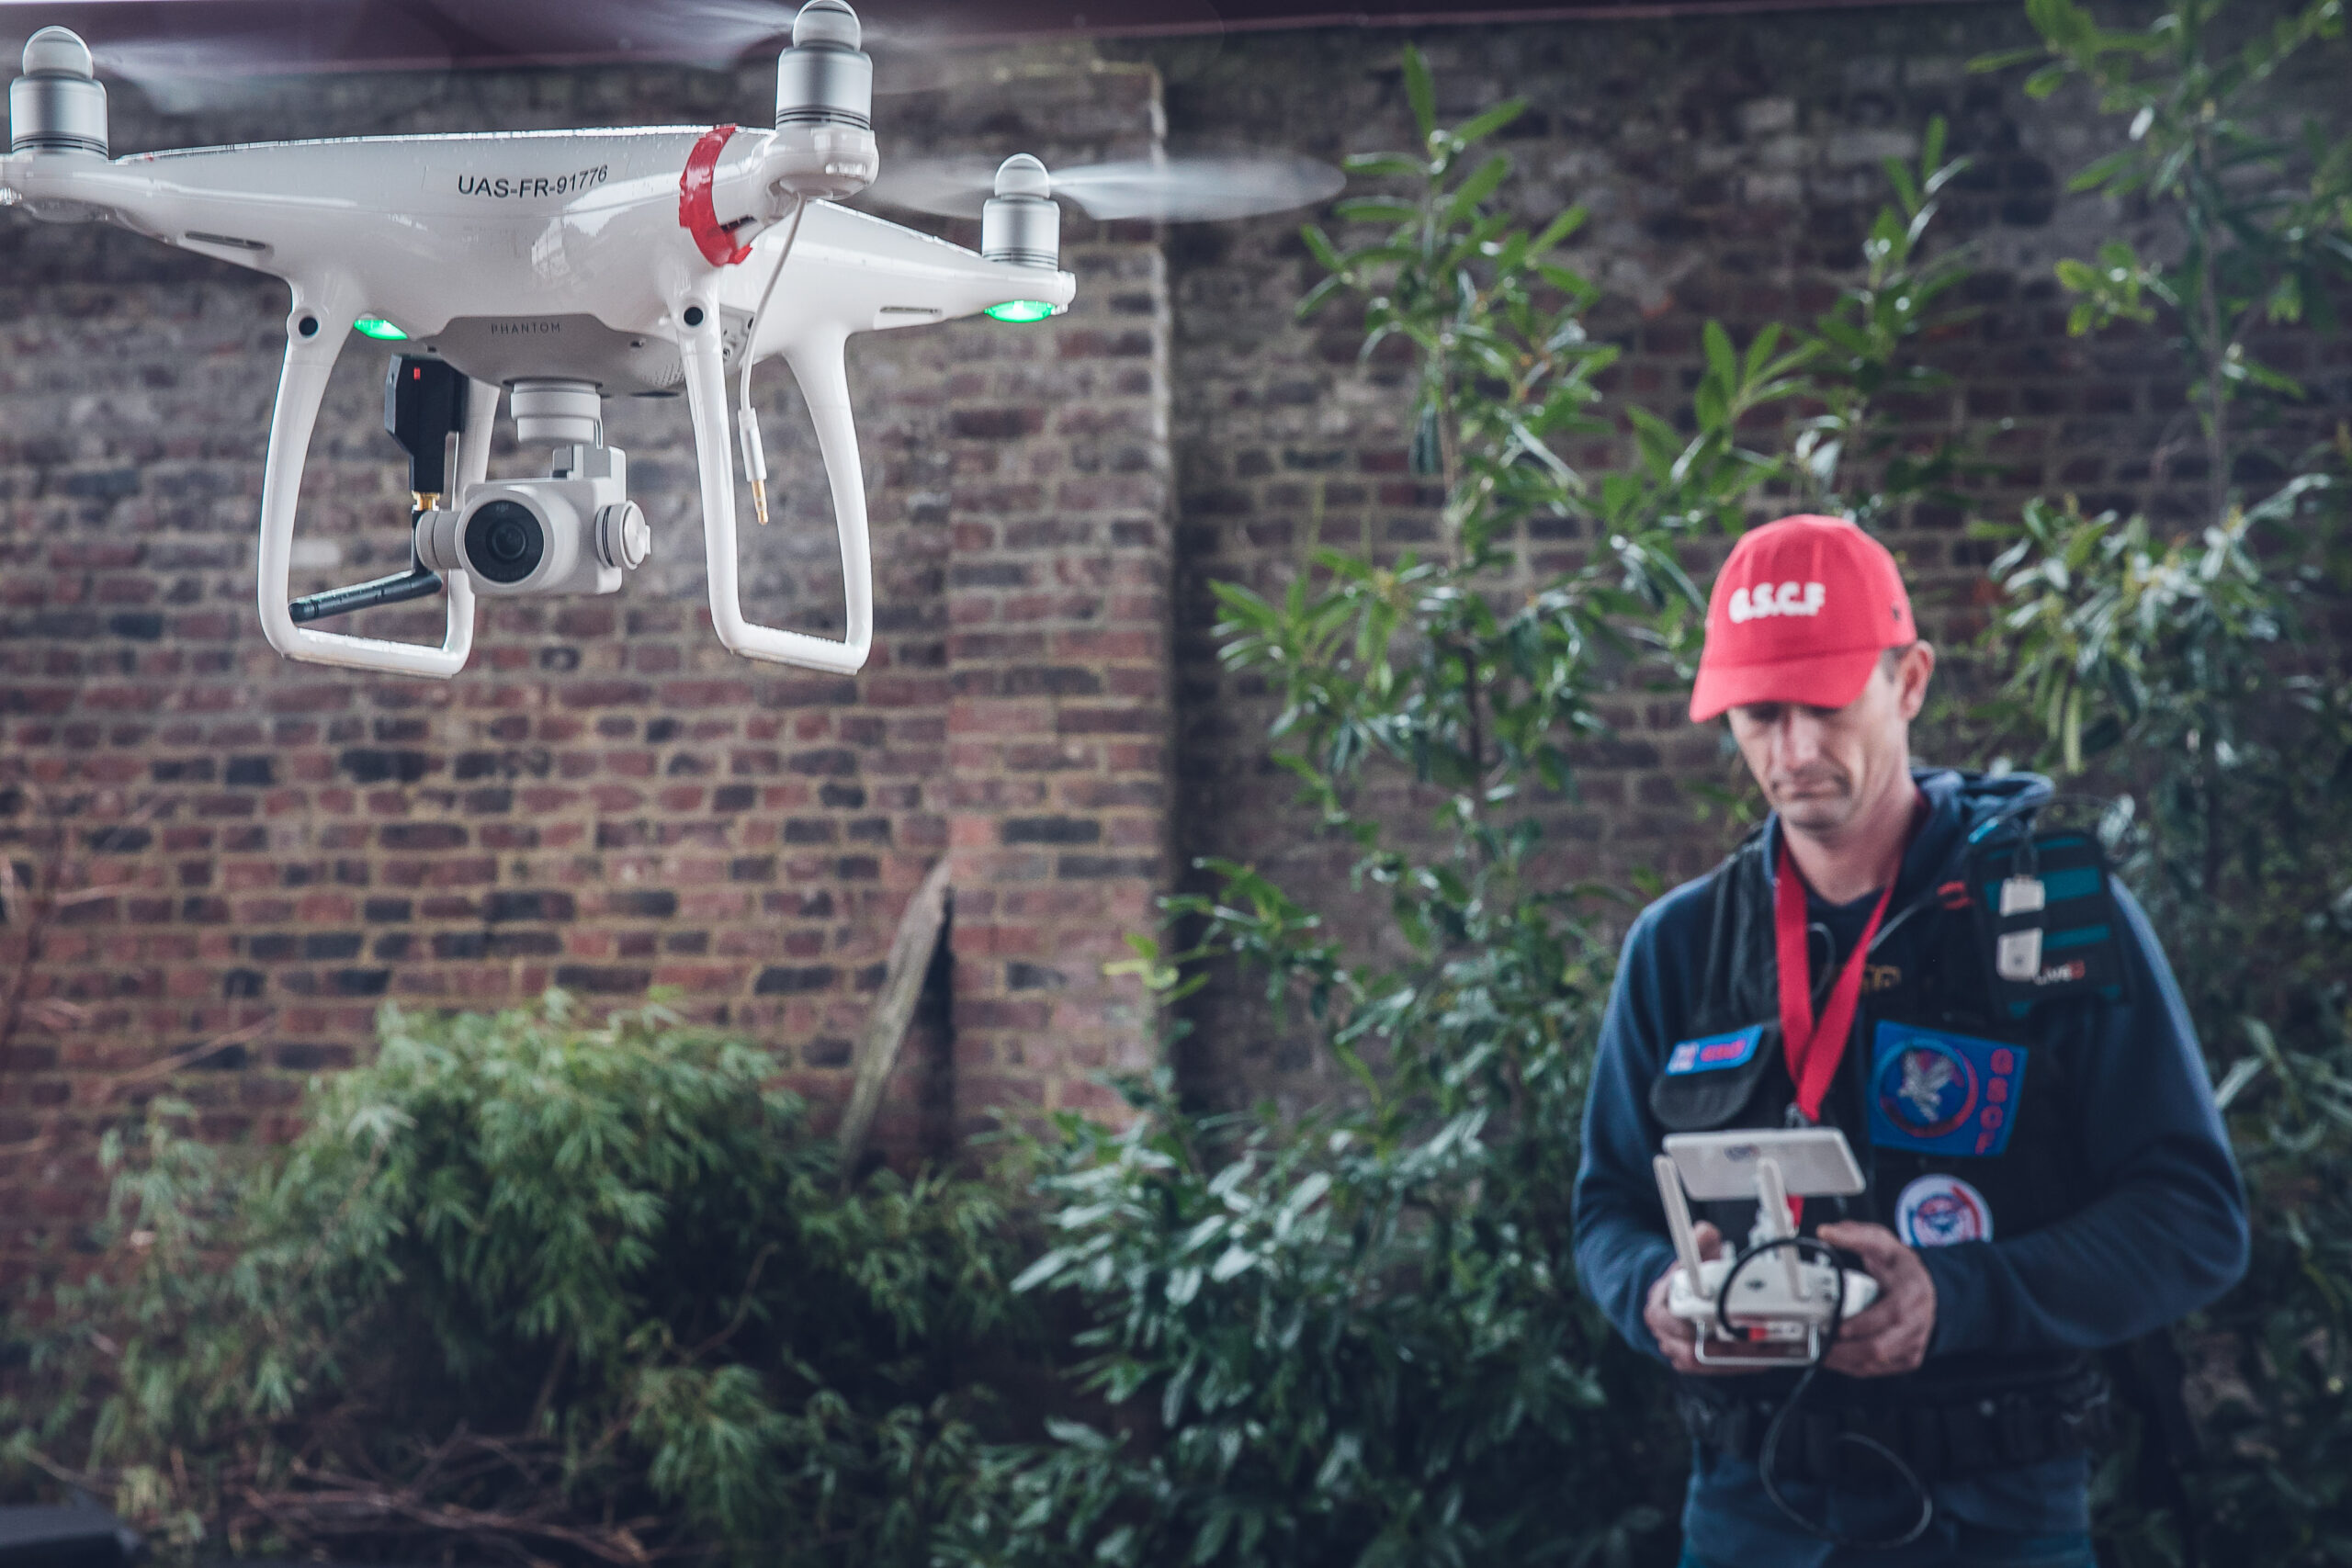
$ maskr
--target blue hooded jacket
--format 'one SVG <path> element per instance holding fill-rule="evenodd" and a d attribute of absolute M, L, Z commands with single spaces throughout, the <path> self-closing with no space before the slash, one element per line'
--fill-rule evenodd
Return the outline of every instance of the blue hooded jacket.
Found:
<path fill-rule="evenodd" d="M 2072 1137 L 2094 1191 L 2081 1209 L 2057 1223 L 2017 1236 L 1921 1249 L 1938 1297 L 1928 1361 L 1959 1352 L 2094 1351 L 2126 1342 L 2212 1302 L 2244 1272 L 2249 1245 L 2243 1190 L 2185 1004 L 2143 910 L 2117 884 L 2127 1000 L 2103 1009 L 2103 1026 L 2077 1056 Z M 1576 1256 L 1584 1288 L 1634 1347 L 1664 1359 L 1642 1317 L 1649 1288 L 1674 1262 L 1650 1163 L 1665 1134 L 1649 1110 L 1648 1092 L 1699 994 L 1708 937 L 1709 886 L 1704 877 L 1679 887 L 1645 909 L 1627 935 L 1600 1037 L 1575 1197 Z M 1972 831 L 2052 794 L 2047 781 L 2027 773 L 1991 778 L 1941 770 L 1914 773 L 1930 811 L 1908 848 L 1872 955 L 1895 964 L 1924 925 L 1904 918 L 1960 873 Z M 1765 1496 L 1753 1464 L 1717 1451 L 1699 1451 L 1684 1520 L 1687 1545 L 1704 1561 L 1746 1568 L 1820 1568 L 1837 1550 L 1791 1525 Z M 1939 1515 L 2036 1536 L 2087 1529 L 2086 1461 L 2079 1456 L 1934 1485 Z M 1917 1500 L 1789 1483 L 1781 1488 L 1794 1505 L 1852 1536 L 1899 1533 Z M 1842 908 L 1809 897 L 1808 918 L 1830 929 L 1841 965 L 1877 900 L 1874 893 Z M 1766 824 L 1768 864 L 1777 865 L 1777 818 Z M 1894 1565 L 1901 1552 L 1872 1558 Z"/>

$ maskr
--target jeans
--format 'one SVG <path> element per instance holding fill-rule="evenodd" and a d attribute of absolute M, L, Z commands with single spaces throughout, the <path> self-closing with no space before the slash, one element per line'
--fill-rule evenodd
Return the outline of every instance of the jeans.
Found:
<path fill-rule="evenodd" d="M 2092 1545 L 2086 1534 L 2028 1535 L 1955 1521 L 1938 1520 L 1915 1548 L 1901 1556 L 1905 1564 L 1935 1564 L 1939 1568 L 2097 1568 Z M 1875 1562 L 1884 1562 L 1888 1554 L 1859 1551 L 1834 1551 L 1826 1561 L 1837 1568 L 1862 1568 Z M 1685 1551 L 1679 1568 L 1741 1568 L 1736 1562 L 1714 1562 Z"/>

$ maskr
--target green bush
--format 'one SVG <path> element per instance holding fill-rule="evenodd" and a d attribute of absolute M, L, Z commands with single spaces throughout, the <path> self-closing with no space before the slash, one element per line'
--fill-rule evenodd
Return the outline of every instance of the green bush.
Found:
<path fill-rule="evenodd" d="M 109 1498 L 129 1519 L 183 1551 L 495 1551 L 516 1557 L 630 1562 L 690 1547 L 765 1562 L 921 1563 L 935 1516 L 967 1482 L 978 1436 L 962 1355 L 1009 1326 L 1004 1214 L 989 1188 L 879 1172 L 848 1192 L 764 1053 L 684 1028 L 659 1006 L 593 1022 L 554 993 L 536 1010 L 436 1018 L 384 1010 L 379 1058 L 315 1085 L 300 1136 L 260 1158 L 233 1160 L 175 1132 L 175 1107 L 153 1105 L 129 1140 L 110 1134 L 105 1158 L 119 1173 L 99 1256 L 55 1290 L 31 1371 L 64 1394 L 11 1411 L 10 1458 Z"/>
<path fill-rule="evenodd" d="M 1572 1280 L 1560 1272 L 1562 1214 L 1540 1221 L 1521 1193 L 1495 1191 L 1521 1142 L 1491 1140 L 1482 1112 L 1469 1111 L 1399 1146 L 1385 1146 L 1347 1117 L 1294 1127 L 1188 1118 L 1168 1100 L 1166 1082 L 1136 1088 L 1140 1118 L 1121 1132 L 1073 1121 L 1040 1182 L 1059 1241 L 1023 1280 L 1069 1284 L 1088 1307 L 1086 1384 L 1113 1406 L 1136 1407 L 1147 1442 L 1058 1422 L 1057 1446 L 1041 1451 L 951 1540 L 949 1562 L 995 1564 L 1102 1563 L 1383 1564 L 1594 1560 L 1621 1561 L 1661 1522 L 1661 1485 L 1677 1469 L 1676 1445 L 1652 1448 L 1613 1411 L 1616 1442 L 1597 1441 L 1610 1393 L 1603 1324 L 1576 1304 Z"/>

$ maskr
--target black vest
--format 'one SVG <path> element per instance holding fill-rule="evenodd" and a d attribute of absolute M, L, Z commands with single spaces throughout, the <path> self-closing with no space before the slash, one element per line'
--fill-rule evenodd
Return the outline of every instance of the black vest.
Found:
<path fill-rule="evenodd" d="M 1942 1208 L 1913 1224 L 1945 1223 L 1957 1237 L 2014 1238 L 2066 1218 L 2094 1197 L 2075 1158 L 2079 1055 L 2117 987 L 2111 905 L 2097 848 L 2081 836 L 2048 841 L 2087 891 L 2051 914 L 2075 926 L 2059 932 L 2036 985 L 2002 980 L 1994 968 L 1995 942 L 2005 924 L 1990 902 L 2020 836 L 2011 830 L 2003 848 L 1971 854 L 1931 897 L 1891 910 L 1867 962 L 1872 965 L 1838 1075 L 1821 1107 L 1822 1121 L 1844 1131 L 1869 1183 L 1858 1199 L 1815 1199 L 1804 1204 L 1804 1231 L 1838 1218 L 1871 1220 L 1904 1235 L 1897 1211 L 1907 1192 Z M 1668 1132 L 1792 1125 L 1794 1095 L 1779 1030 L 1773 890 L 1762 832 L 1747 840 L 1713 873 L 1707 953 L 1688 1027 L 1696 1040 L 1764 1024 L 1762 1043 L 1741 1067 L 1654 1079 L 1650 1106 Z M 1813 1402 L 1854 1406 L 1921 1405 L 1991 1392 L 2078 1386 L 2090 1369 L 2086 1357 L 2061 1352 L 2025 1356 L 1969 1353 L 1934 1358 L 1909 1375 L 1858 1381 L 1824 1371 Z M 1778 1371 L 1734 1379 L 1680 1378 L 1685 1395 L 1702 1403 L 1781 1393 L 1796 1374 Z M 1744 1245 L 1756 1212 L 1754 1201 L 1704 1205 L 1730 1248 Z M 1816 1015 L 1841 964 L 1827 961 L 1830 934 L 1816 923 L 1810 931 Z M 1959 1123 L 1949 1130 L 1935 1116 L 1949 1104 Z"/>

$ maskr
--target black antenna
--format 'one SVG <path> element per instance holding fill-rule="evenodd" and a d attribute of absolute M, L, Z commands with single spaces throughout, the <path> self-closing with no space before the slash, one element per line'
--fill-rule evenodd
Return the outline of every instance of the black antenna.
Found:
<path fill-rule="evenodd" d="M 429 595 L 444 587 L 441 576 L 421 565 L 416 554 L 414 529 L 419 518 L 448 493 L 448 437 L 463 426 L 467 410 L 468 378 L 443 360 L 419 356 L 394 356 L 388 369 L 385 386 L 385 429 L 408 455 L 412 513 L 411 568 L 405 572 L 293 600 L 288 612 L 296 624 Z"/>

